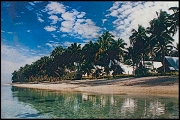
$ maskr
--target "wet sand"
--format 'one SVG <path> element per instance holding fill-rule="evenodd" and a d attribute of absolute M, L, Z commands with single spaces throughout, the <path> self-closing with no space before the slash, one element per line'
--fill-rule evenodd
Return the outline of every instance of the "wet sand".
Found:
<path fill-rule="evenodd" d="M 45 89 L 49 90 L 62 91 L 82 92 L 94 93 L 105 94 L 114 94 L 133 95 L 154 95 L 161 96 L 178 97 L 179 95 L 179 77 L 177 76 L 158 76 L 160 77 L 154 76 L 156 77 L 151 77 L 131 78 L 111 79 L 107 80 L 103 79 L 85 80 L 75 80 L 69 81 L 71 80 L 65 80 L 58 82 L 44 83 L 32 84 L 28 83 L 24 84 L 13 83 L 12 86 L 22 87 L 29 88 Z"/>

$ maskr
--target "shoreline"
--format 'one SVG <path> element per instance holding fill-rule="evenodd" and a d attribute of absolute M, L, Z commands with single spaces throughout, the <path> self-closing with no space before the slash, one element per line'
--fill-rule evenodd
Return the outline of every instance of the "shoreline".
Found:
<path fill-rule="evenodd" d="M 66 80 L 54 83 L 48 82 L 50 83 L 40 83 L 36 84 L 28 83 L 22 84 L 24 83 L 14 83 L 10 84 L 10 85 L 18 87 L 29 88 L 40 89 L 57 91 L 66 92 L 79 92 L 84 93 L 84 92 L 88 93 L 97 94 L 108 94 L 127 95 L 140 95 L 138 96 L 147 95 L 160 96 L 175 97 L 179 97 L 179 81 L 178 76 L 152 76 L 154 77 L 150 77 L 130 78 L 113 79 L 107 80 L 103 79 L 83 80 L 75 80 L 69 81 L 71 80 Z"/>

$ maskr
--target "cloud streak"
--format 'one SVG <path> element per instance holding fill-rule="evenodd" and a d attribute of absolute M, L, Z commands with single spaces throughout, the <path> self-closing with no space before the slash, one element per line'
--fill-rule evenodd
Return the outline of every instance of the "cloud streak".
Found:
<path fill-rule="evenodd" d="M 176 2 L 164 2 L 160 1 L 162 2 L 115 2 L 112 7 L 108 9 L 109 12 L 110 13 L 106 14 L 107 18 L 114 18 L 116 19 L 112 22 L 115 29 L 113 32 L 115 36 L 123 38 L 128 44 L 129 46 L 129 37 L 131 34 L 131 30 L 134 29 L 138 30 L 138 24 L 141 25 L 146 28 L 147 27 L 149 26 L 149 23 L 152 19 L 157 17 L 156 12 L 157 11 L 158 13 L 160 9 L 161 9 L 168 12 L 168 13 L 172 13 L 168 10 L 170 7 L 178 6 L 178 3 Z"/>
<path fill-rule="evenodd" d="M 56 26 L 45 26 L 44 29 L 49 32 L 56 31 Z"/>
<path fill-rule="evenodd" d="M 63 4 L 56 2 L 50 2 L 46 7 L 44 11 L 45 12 L 49 12 L 47 13 L 51 15 L 54 14 L 61 14 L 65 12 L 65 8 L 66 8 Z"/>
<path fill-rule="evenodd" d="M 52 50 L 56 48 L 56 47 L 60 45 L 59 42 L 49 41 L 49 42 L 45 44 L 45 45 L 50 47 L 51 49 Z"/>

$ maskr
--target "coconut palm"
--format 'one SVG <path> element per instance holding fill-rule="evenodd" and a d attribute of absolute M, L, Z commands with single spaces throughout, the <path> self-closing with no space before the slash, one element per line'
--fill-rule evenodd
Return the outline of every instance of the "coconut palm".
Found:
<path fill-rule="evenodd" d="M 169 23 L 170 23 L 170 27 L 169 31 L 172 32 L 172 36 L 174 36 L 174 35 L 177 31 L 179 27 L 179 7 L 172 7 L 170 8 L 169 9 L 169 10 L 173 10 L 174 13 L 168 17 Z"/>
<path fill-rule="evenodd" d="M 95 56 L 98 51 L 98 47 L 96 43 L 95 45 L 92 41 L 89 41 L 87 44 L 86 43 L 82 49 L 82 53 L 81 51 L 82 55 L 82 65 L 81 69 L 85 75 L 87 73 L 88 76 L 91 74 L 92 70 L 94 67 L 93 68 L 95 60 Z"/>
<path fill-rule="evenodd" d="M 127 52 L 125 46 L 128 44 L 126 43 L 125 43 L 123 39 L 119 38 L 117 39 L 119 40 L 114 40 L 112 44 L 110 49 L 114 51 L 109 52 L 111 53 L 109 54 L 113 57 L 109 59 L 113 60 L 115 59 L 122 62 L 123 62 L 123 58 L 126 52 Z"/>
<path fill-rule="evenodd" d="M 176 47 L 175 45 L 173 50 L 171 50 L 170 55 L 170 56 L 175 57 L 179 57 L 179 43 L 176 43 Z"/>
<path fill-rule="evenodd" d="M 65 60 L 66 60 L 70 63 L 65 62 L 68 64 L 66 64 L 66 68 L 70 70 L 71 71 L 73 71 L 77 73 L 77 75 L 80 75 L 81 77 L 81 70 L 80 72 L 82 60 L 81 53 L 81 44 L 73 43 L 75 44 L 72 44 L 67 48 L 65 54 L 66 52 L 65 57 L 66 55 Z"/>
<path fill-rule="evenodd" d="M 107 31 L 100 36 L 98 42 L 97 40 L 98 47 L 99 45 L 99 50 L 96 54 L 96 62 L 95 64 L 99 65 L 103 67 L 104 67 L 104 70 L 108 76 L 109 73 L 109 69 L 110 70 L 108 65 L 109 65 L 110 60 L 111 56 L 109 53 L 109 50 L 112 45 L 112 43 L 114 40 L 113 38 L 115 37 L 108 31 Z"/>
<path fill-rule="evenodd" d="M 11 79 L 12 83 L 14 83 L 19 81 L 18 78 L 18 71 L 16 69 L 12 74 L 12 81 Z"/>
<path fill-rule="evenodd" d="M 168 50 L 168 49 L 172 47 L 172 43 L 174 40 L 171 36 L 170 34 L 173 32 L 169 32 L 168 28 L 169 26 L 169 24 L 168 19 L 170 15 L 168 14 L 167 13 L 167 12 L 160 10 L 160 13 L 157 12 L 157 16 L 159 17 L 153 19 L 153 20 L 150 21 L 150 27 L 147 28 L 149 33 L 150 33 L 151 37 L 151 43 L 153 43 L 161 52 L 163 68 L 163 69 L 165 73 L 165 56 Z"/>
<path fill-rule="evenodd" d="M 136 74 L 134 73 L 135 69 L 135 65 L 137 69 L 137 66 L 140 60 L 140 58 L 136 51 L 135 52 L 135 48 L 134 50 L 132 46 L 131 46 L 127 48 L 127 51 L 124 57 L 125 57 L 125 58 L 124 62 L 130 64 L 132 67 L 133 65 L 133 74 Z"/>
<path fill-rule="evenodd" d="M 55 48 L 51 53 L 50 57 L 54 58 L 55 56 L 62 55 L 65 50 L 64 49 L 62 46 L 59 46 Z"/>
<path fill-rule="evenodd" d="M 148 38 L 146 34 L 146 29 L 140 25 L 138 25 L 138 30 L 132 29 L 132 35 L 128 38 L 130 39 L 130 43 L 132 47 L 134 50 L 134 54 L 138 55 L 137 56 L 136 58 L 138 58 L 136 61 L 136 66 L 138 67 L 141 61 L 144 67 L 144 57 L 147 52 L 146 50 L 147 46 L 147 38 Z"/>
<path fill-rule="evenodd" d="M 179 43 L 176 43 L 176 47 L 174 47 L 178 52 L 179 50 Z"/>

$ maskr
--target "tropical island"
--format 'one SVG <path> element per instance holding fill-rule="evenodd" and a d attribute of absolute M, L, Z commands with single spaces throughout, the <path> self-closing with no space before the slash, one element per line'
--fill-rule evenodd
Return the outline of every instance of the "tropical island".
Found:
<path fill-rule="evenodd" d="M 130 38 L 129 36 L 130 46 L 126 47 L 127 45 L 122 38 L 115 39 L 115 36 L 109 31 L 104 32 L 97 40 L 97 42 L 90 41 L 81 48 L 81 44 L 75 43 L 66 48 L 59 46 L 54 49 L 49 56 L 45 56 L 29 65 L 27 64 L 19 69 L 14 71 L 12 74 L 12 84 L 13 86 L 55 90 L 66 91 L 94 92 L 99 93 L 128 94 L 150 94 L 178 96 L 178 90 L 179 82 L 178 78 L 179 72 L 179 43 L 173 46 L 174 41 L 173 37 L 179 28 L 179 7 L 172 7 L 168 9 L 173 11 L 173 14 L 169 14 L 165 11 L 160 10 L 157 14 L 157 18 L 152 19 L 150 22 L 150 27 L 145 28 L 141 25 L 138 25 L 138 30 L 132 29 Z M 152 64 L 155 62 L 159 62 L 163 65 L 157 68 Z M 125 68 L 132 68 L 131 73 L 130 70 L 126 72 Z M 126 65 L 123 69 L 122 65 Z"/>

